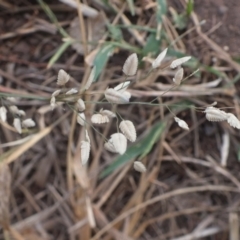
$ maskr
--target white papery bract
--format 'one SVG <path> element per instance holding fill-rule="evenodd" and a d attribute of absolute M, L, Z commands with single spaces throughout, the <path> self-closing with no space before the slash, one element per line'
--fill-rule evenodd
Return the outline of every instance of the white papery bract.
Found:
<path fill-rule="evenodd" d="M 22 132 L 21 122 L 19 118 L 14 118 L 13 125 L 19 134 L 23 133 Z"/>
<path fill-rule="evenodd" d="M 62 68 L 61 70 L 59 70 L 57 82 L 57 85 L 62 86 L 64 85 L 69 81 L 70 77 Z"/>
<path fill-rule="evenodd" d="M 127 91 L 126 90 L 130 84 L 130 81 L 128 81 L 118 84 L 115 88 L 114 86 L 114 90 L 121 92 Z"/>
<path fill-rule="evenodd" d="M 134 169 L 139 172 L 144 173 L 142 172 L 146 172 L 146 168 L 144 164 L 143 163 L 139 161 L 135 161 L 133 167 L 134 165 Z"/>
<path fill-rule="evenodd" d="M 161 52 L 158 56 L 152 63 L 152 67 L 153 69 L 158 68 L 161 64 L 166 55 L 168 48 L 167 48 Z"/>
<path fill-rule="evenodd" d="M 183 78 L 183 72 L 184 74 L 183 68 L 180 68 L 180 70 L 179 68 L 175 74 L 174 79 L 173 77 L 173 81 L 176 85 L 180 85 Z"/>
<path fill-rule="evenodd" d="M 122 72 L 123 71 L 125 75 L 130 76 L 131 76 L 135 75 L 138 67 L 138 58 L 136 53 L 134 53 L 130 55 L 126 60 L 123 66 Z"/>
<path fill-rule="evenodd" d="M 229 124 L 231 126 L 235 128 L 240 129 L 240 122 L 235 115 L 231 113 L 227 113 L 227 121 Z"/>
<path fill-rule="evenodd" d="M 126 138 L 132 142 L 136 141 L 136 130 L 132 122 L 128 120 L 125 120 L 121 121 L 121 122 L 119 126 L 120 129 L 126 137 Z"/>
<path fill-rule="evenodd" d="M 228 116 L 227 113 L 217 108 L 210 106 L 211 107 L 207 107 L 204 112 L 206 113 L 206 117 L 208 121 L 215 121 L 213 122 L 223 121 L 227 120 Z"/>
<path fill-rule="evenodd" d="M 175 60 L 171 63 L 170 67 L 173 69 L 177 67 L 190 60 L 191 58 L 191 56 L 185 56 L 187 57 L 183 57 Z"/>
<path fill-rule="evenodd" d="M 100 114 L 100 113 L 96 114 L 93 114 L 91 118 L 91 122 L 97 124 L 101 124 L 109 122 L 109 120 L 108 116 Z"/>
<path fill-rule="evenodd" d="M 96 72 L 96 68 L 95 65 L 92 69 L 87 81 L 84 88 L 85 90 L 89 89 L 89 88 L 91 85 L 95 77 Z"/>
<path fill-rule="evenodd" d="M 0 108 L 0 119 L 4 122 L 6 122 L 7 118 L 7 109 L 3 106 L 1 107 Z"/>
<path fill-rule="evenodd" d="M 116 117 L 116 114 L 113 112 L 109 110 L 107 110 L 101 109 L 100 112 L 101 114 L 107 116 L 108 118 L 112 118 Z"/>
<path fill-rule="evenodd" d="M 55 108 L 56 104 L 56 99 L 53 95 L 50 100 L 50 105 L 52 110 Z"/>
<path fill-rule="evenodd" d="M 124 154 L 127 148 L 127 140 L 126 138 L 123 134 L 119 133 L 114 133 L 116 134 L 112 134 L 109 142 L 113 144 L 113 146 L 116 151 L 117 152 L 122 155 Z"/>
<path fill-rule="evenodd" d="M 75 88 L 74 88 L 70 89 L 70 90 L 66 92 L 66 95 L 69 95 L 77 93 L 79 91 Z"/>
<path fill-rule="evenodd" d="M 77 121 L 81 126 L 85 126 L 86 122 L 85 114 L 83 113 L 78 113 L 77 117 Z"/>
<path fill-rule="evenodd" d="M 131 96 L 131 94 L 130 93 L 125 91 L 126 92 L 120 92 L 115 90 L 111 88 L 110 88 L 106 90 L 105 91 L 105 97 L 108 101 L 108 102 L 112 103 L 116 103 L 121 104 L 128 103 Z"/>
<path fill-rule="evenodd" d="M 109 140 L 109 141 L 104 144 L 104 148 L 109 151 L 113 153 L 118 153 L 118 152 L 115 148 L 113 144 L 112 139 Z"/>
<path fill-rule="evenodd" d="M 80 98 L 79 100 L 78 98 L 77 105 L 77 110 L 80 111 L 80 112 L 85 110 L 85 105 L 84 101 Z"/>
<path fill-rule="evenodd" d="M 187 124 L 184 120 L 180 119 L 181 118 L 174 117 L 174 120 L 178 123 L 179 127 L 183 128 L 185 130 L 189 130 L 189 128 Z"/>
<path fill-rule="evenodd" d="M 26 128 L 33 127 L 36 125 L 34 121 L 30 118 L 28 119 L 26 119 L 22 121 L 22 126 Z"/>
<path fill-rule="evenodd" d="M 59 95 L 61 91 L 61 89 L 59 89 L 57 90 L 52 93 L 52 97 L 55 97 Z"/>
<path fill-rule="evenodd" d="M 16 114 L 20 116 L 25 116 L 26 115 L 25 111 L 18 109 L 18 107 L 14 105 L 13 105 L 9 107 L 9 110 L 14 114 Z"/>
<path fill-rule="evenodd" d="M 81 141 L 81 157 L 82 165 L 84 165 L 88 162 L 90 153 L 90 143 L 87 141 Z"/>

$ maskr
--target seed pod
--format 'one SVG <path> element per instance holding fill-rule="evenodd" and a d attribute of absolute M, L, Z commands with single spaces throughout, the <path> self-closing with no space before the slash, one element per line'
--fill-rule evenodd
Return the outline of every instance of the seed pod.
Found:
<path fill-rule="evenodd" d="M 173 81 L 176 85 L 180 85 L 183 78 L 183 72 L 184 74 L 183 68 L 180 68 L 180 70 L 179 68 L 175 74 L 174 79 L 173 77 Z"/>
<path fill-rule="evenodd" d="M 93 114 L 91 118 L 91 122 L 97 124 L 101 124 L 109 122 L 109 118 L 105 115 L 103 115 L 99 113 L 100 114 Z"/>
<path fill-rule="evenodd" d="M 70 89 L 70 90 L 66 92 L 66 95 L 69 95 L 77 93 L 79 91 L 75 88 L 74 88 Z"/>
<path fill-rule="evenodd" d="M 81 126 L 85 126 L 86 122 L 85 114 L 83 113 L 79 113 L 77 116 L 77 121 Z"/>
<path fill-rule="evenodd" d="M 183 120 L 176 117 L 174 117 L 174 120 L 178 123 L 179 127 L 183 128 L 185 130 L 189 130 L 189 128 L 186 122 Z"/>
<path fill-rule="evenodd" d="M 144 164 L 143 163 L 139 161 L 135 161 L 134 164 L 134 169 L 139 172 L 144 173 L 142 172 L 146 172 L 146 168 Z"/>
<path fill-rule="evenodd" d="M 235 115 L 231 113 L 227 113 L 227 121 L 229 124 L 231 126 L 235 128 L 240 129 L 240 122 Z"/>
<path fill-rule="evenodd" d="M 116 151 L 117 152 L 122 155 L 124 154 L 127 148 L 127 140 L 125 136 L 123 134 L 119 133 L 114 133 L 116 134 L 112 134 L 110 140 L 112 141 L 110 141 L 113 145 Z"/>
<path fill-rule="evenodd" d="M 126 92 L 119 92 L 111 88 L 110 88 L 105 91 L 105 98 L 109 101 L 107 102 L 114 103 L 122 104 L 124 103 L 128 103 L 131 96 L 131 94 L 130 93 L 125 91 Z"/>
<path fill-rule="evenodd" d="M 79 100 L 78 98 L 77 104 L 77 108 L 79 112 L 80 110 L 80 112 L 85 110 L 85 105 L 84 101 L 80 98 Z"/>
<path fill-rule="evenodd" d="M 126 82 L 118 84 L 115 88 L 114 86 L 114 90 L 122 92 L 126 91 L 126 90 L 130 84 L 130 81 L 126 81 Z"/>
<path fill-rule="evenodd" d="M 185 56 L 187 57 L 183 57 L 175 60 L 171 63 L 170 68 L 174 69 L 175 68 L 190 60 L 191 58 L 191 56 Z"/>
<path fill-rule="evenodd" d="M 59 70 L 57 82 L 57 85 L 62 86 L 64 85 L 69 81 L 70 77 L 65 71 L 61 69 L 62 70 Z"/>
<path fill-rule="evenodd" d="M 120 129 L 126 137 L 128 139 L 132 142 L 136 141 L 136 131 L 134 126 L 132 122 L 128 120 L 125 120 L 121 121 L 121 122 L 119 126 Z"/>
<path fill-rule="evenodd" d="M 14 118 L 14 120 L 13 125 L 19 134 L 23 133 L 22 132 L 21 123 L 19 118 Z"/>
<path fill-rule="evenodd" d="M 206 117 L 208 121 L 224 121 L 228 119 L 228 117 L 227 113 L 217 108 L 210 106 L 211 107 L 207 107 L 204 112 L 206 113 Z"/>
<path fill-rule="evenodd" d="M 81 160 L 83 165 L 84 165 L 88 162 L 90 153 L 90 143 L 86 141 L 81 141 Z"/>
<path fill-rule="evenodd" d="M 33 127 L 36 125 L 34 121 L 33 120 L 29 118 L 30 119 L 26 119 L 22 121 L 22 126 L 26 128 Z"/>
<path fill-rule="evenodd" d="M 113 112 L 109 110 L 105 110 L 101 109 L 100 112 L 101 114 L 107 116 L 108 118 L 112 118 L 116 117 L 116 114 Z"/>
<path fill-rule="evenodd" d="M 161 64 L 166 55 L 168 48 L 167 48 L 161 52 L 158 56 L 152 63 L 152 67 L 153 69 L 158 68 Z"/>
<path fill-rule="evenodd" d="M 123 71 L 125 75 L 130 76 L 134 76 L 136 73 L 138 66 L 138 60 L 137 55 L 138 54 L 134 53 L 130 55 L 126 60 L 123 66 L 122 72 Z"/>
<path fill-rule="evenodd" d="M 3 106 L 1 107 L 0 108 L 0 119 L 4 122 L 6 122 L 7 118 L 7 109 Z"/>
<path fill-rule="evenodd" d="M 26 115 L 25 111 L 21 110 L 19 110 L 17 106 L 13 105 L 9 107 L 9 110 L 14 114 L 16 114 L 20 116 L 25 116 Z"/>
<path fill-rule="evenodd" d="M 87 90 L 87 88 L 88 90 L 91 85 L 95 77 L 96 72 L 96 68 L 95 65 L 92 69 L 88 79 L 86 83 L 84 88 Z"/>
<path fill-rule="evenodd" d="M 109 141 L 104 144 L 104 148 L 109 151 L 113 153 L 118 153 L 118 152 L 115 148 L 113 144 L 112 139 L 109 140 Z"/>
<path fill-rule="evenodd" d="M 52 97 L 55 97 L 59 95 L 61 91 L 61 89 L 59 89 L 57 90 L 52 93 Z"/>

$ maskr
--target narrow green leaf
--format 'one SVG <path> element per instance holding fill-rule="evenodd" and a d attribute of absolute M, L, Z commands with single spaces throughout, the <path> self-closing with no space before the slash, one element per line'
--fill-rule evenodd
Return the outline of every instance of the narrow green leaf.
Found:
<path fill-rule="evenodd" d="M 158 23 L 162 23 L 162 19 L 165 14 L 166 16 L 167 10 L 167 4 L 166 0 L 157 0 L 157 5 L 156 18 Z"/>
<path fill-rule="evenodd" d="M 134 16 L 135 14 L 134 4 L 133 0 L 127 0 L 129 6 L 130 12 L 131 10 L 131 15 Z"/>
<path fill-rule="evenodd" d="M 147 41 L 143 49 L 143 55 L 146 56 L 152 53 L 155 57 L 157 55 L 160 50 L 159 48 L 161 45 L 161 41 L 156 39 L 156 34 L 150 34 L 148 38 L 147 37 Z"/>
<path fill-rule="evenodd" d="M 63 37 L 68 38 L 69 36 L 67 32 L 61 27 L 57 19 L 57 18 L 48 5 L 42 0 L 38 0 L 38 2 L 51 21 L 54 23 Z"/>
<path fill-rule="evenodd" d="M 105 45 L 104 45 L 97 54 L 94 61 L 94 66 L 96 67 L 94 80 L 92 81 L 96 81 L 96 80 L 102 71 L 106 64 L 109 58 L 112 54 L 115 47 L 110 43 Z"/>
<path fill-rule="evenodd" d="M 157 141 L 159 139 L 165 128 L 166 124 L 165 122 L 159 122 L 152 126 L 152 127 L 144 138 L 138 142 L 129 147 L 124 155 L 121 155 L 116 158 L 112 164 L 111 164 L 101 173 L 100 178 L 106 177 L 108 175 L 126 163 L 141 155 L 140 158 L 141 158 L 147 155 L 151 150 L 153 146 Z"/>
<path fill-rule="evenodd" d="M 117 26 L 111 25 L 113 24 L 109 24 L 107 25 L 108 29 L 108 30 L 111 36 L 111 38 L 117 41 L 121 41 L 123 38 L 121 29 Z"/>
<path fill-rule="evenodd" d="M 66 41 L 68 42 L 65 42 L 61 45 L 57 51 L 52 57 L 49 62 L 47 66 L 47 68 L 50 68 L 61 56 L 65 51 L 71 44 L 71 41 Z"/>
<path fill-rule="evenodd" d="M 192 12 L 194 8 L 194 0 L 188 0 L 187 4 L 187 8 L 186 9 L 187 16 L 191 16 L 190 15 Z"/>

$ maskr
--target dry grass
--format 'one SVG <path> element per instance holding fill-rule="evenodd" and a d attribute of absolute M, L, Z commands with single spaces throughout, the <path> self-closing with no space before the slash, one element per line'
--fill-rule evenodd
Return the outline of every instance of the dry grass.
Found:
<path fill-rule="evenodd" d="M 20 136 L 12 126 L 12 116 L 8 122 L 0 122 L 0 159 L 4 166 L 0 169 L 0 221 L 2 228 L 0 239 L 23 239 L 28 240 L 75 239 L 92 240 L 173 239 L 177 240 L 198 239 L 238 240 L 239 236 L 240 185 L 239 176 L 239 131 L 231 128 L 225 123 L 213 123 L 207 122 L 203 113 L 189 109 L 189 103 L 202 107 L 217 101 L 219 106 L 224 108 L 240 117 L 239 98 L 237 94 L 239 87 L 240 65 L 235 61 L 201 30 L 201 21 L 193 10 L 183 31 L 175 28 L 172 17 L 169 13 L 156 22 L 157 4 L 165 1 L 139 1 L 131 8 L 128 1 L 109 1 L 111 9 L 106 7 L 101 1 L 88 1 L 90 8 L 75 0 L 76 9 L 57 1 L 46 1 L 58 20 L 50 20 L 39 4 L 32 5 L 26 1 L 15 2 L 2 0 L 0 6 L 3 10 L 0 14 L 0 74 L 1 78 L 0 95 L 22 96 L 15 104 L 36 121 L 37 127 Z M 190 55 L 196 50 L 190 46 L 196 45 L 201 49 L 208 49 L 207 57 L 199 50 L 195 57 L 195 66 L 184 67 L 187 76 L 199 68 L 199 72 L 189 78 L 181 86 L 172 88 L 173 71 L 168 69 L 158 70 L 149 75 L 149 62 L 142 62 L 130 90 L 133 97 L 132 102 L 149 102 L 156 98 L 155 105 L 135 104 L 122 105 L 117 108 L 122 117 L 133 121 L 137 131 L 137 144 L 130 145 L 128 153 L 119 158 L 104 149 L 105 139 L 88 126 L 88 130 L 91 141 L 91 153 L 88 167 L 83 167 L 79 160 L 81 155 L 81 143 L 86 131 L 76 123 L 76 113 L 70 110 L 63 104 L 52 112 L 48 102 L 52 92 L 57 89 L 56 80 L 58 70 L 63 69 L 71 75 L 69 87 L 81 87 L 87 82 L 94 57 L 100 52 L 103 44 L 111 41 L 115 44 L 109 51 L 113 50 L 107 65 L 101 70 L 98 80 L 83 97 L 86 103 L 86 117 L 89 119 L 93 113 L 106 105 L 93 103 L 102 100 L 104 90 L 109 86 L 115 86 L 125 80 L 121 72 L 125 58 L 135 51 L 142 58 L 146 44 L 155 55 L 146 56 L 152 58 L 169 45 L 174 56 L 174 51 Z M 177 127 L 172 115 L 163 104 L 170 106 L 172 111 L 187 122 L 190 130 L 184 131 Z M 73 45 L 77 52 L 70 47 L 72 43 L 64 31 L 73 25 L 82 45 Z M 107 138 L 116 131 L 115 122 L 95 127 Z M 144 173 L 135 172 L 132 163 L 141 157 L 148 170 Z M 163 39 L 161 43 L 154 40 L 148 44 L 152 29 L 156 30 L 156 36 Z M 102 14 L 98 21 L 93 21 L 94 8 Z M 5 163 L 9 164 L 12 180 L 10 188 L 10 176 L 3 168 L 8 168 Z M 186 1 L 181 1 L 179 12 L 186 8 Z M 105 22 L 112 25 L 107 29 L 98 27 Z M 213 59 L 211 66 L 207 66 L 203 59 Z M 111 165 L 117 158 L 123 164 Z M 56 57 L 62 44 L 63 52 Z M 115 110 L 115 106 L 108 105 L 109 110 Z M 9 190 L 11 194 L 10 201 L 7 201 Z M 94 35 L 99 28 L 104 30 Z M 119 38 L 122 30 L 123 39 Z M 96 44 L 88 46 L 88 42 Z M 183 108 L 175 108 L 180 104 Z"/>

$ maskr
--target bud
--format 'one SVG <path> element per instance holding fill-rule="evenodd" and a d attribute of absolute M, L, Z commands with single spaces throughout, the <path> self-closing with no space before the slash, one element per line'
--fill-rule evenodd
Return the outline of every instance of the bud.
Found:
<path fill-rule="evenodd" d="M 126 60 L 123 66 L 122 72 L 123 71 L 125 75 L 130 76 L 134 76 L 136 73 L 138 66 L 138 60 L 137 55 L 138 54 L 134 53 L 130 55 Z"/>
<path fill-rule="evenodd" d="M 146 172 L 146 168 L 144 164 L 143 163 L 139 161 L 135 161 L 134 164 L 134 169 L 139 172 L 144 173 L 142 172 Z"/>
<path fill-rule="evenodd" d="M 22 121 L 22 126 L 26 128 L 33 127 L 36 125 L 34 121 L 33 120 L 29 118 L 30 119 L 26 119 Z"/>
<path fill-rule="evenodd" d="M 14 120 L 13 125 L 19 134 L 23 133 L 22 132 L 21 123 L 19 118 L 14 118 Z"/>
<path fill-rule="evenodd" d="M 62 70 L 59 70 L 57 82 L 57 85 L 62 86 L 64 85 L 69 81 L 70 77 L 65 71 L 61 69 Z"/>
<path fill-rule="evenodd" d="M 176 85 L 180 85 L 183 78 L 183 72 L 184 74 L 183 68 L 180 68 L 180 70 L 179 68 L 175 74 L 174 79 L 173 77 L 173 81 Z"/>
<path fill-rule="evenodd" d="M 184 120 L 180 119 L 181 118 L 174 117 L 174 120 L 178 123 L 179 127 L 183 128 L 185 130 L 189 130 L 189 128 L 187 124 Z"/>
<path fill-rule="evenodd" d="M 105 97 L 108 101 L 108 102 L 112 103 L 116 103 L 121 104 L 128 103 L 131 96 L 132 95 L 128 92 L 127 91 L 123 92 L 119 92 L 111 88 L 110 88 L 105 91 Z"/>
<path fill-rule="evenodd" d="M 152 63 L 152 67 L 153 69 L 158 68 L 161 64 L 166 55 L 168 48 L 167 48 L 161 52 L 158 56 Z"/>
<path fill-rule="evenodd" d="M 217 108 L 210 106 L 211 107 L 207 107 L 204 112 L 206 113 L 206 117 L 208 121 L 224 121 L 228 119 L 228 117 L 227 113 Z"/>
<path fill-rule="evenodd" d="M 240 129 L 240 122 L 235 115 L 231 113 L 227 113 L 227 121 L 229 124 L 231 126 L 235 128 Z"/>
<path fill-rule="evenodd" d="M 121 122 L 119 126 L 120 129 L 126 137 L 128 139 L 132 142 L 135 142 L 136 140 L 136 130 L 132 122 L 128 120 L 125 120 L 121 121 Z"/>
<path fill-rule="evenodd" d="M 6 122 L 7 118 L 7 109 L 3 106 L 1 107 L 0 108 L 0 119 L 4 122 Z"/>
<path fill-rule="evenodd" d="M 175 60 L 171 63 L 170 68 L 174 69 L 175 68 L 190 60 L 191 58 L 191 56 L 185 56 L 187 57 L 183 57 Z"/>

